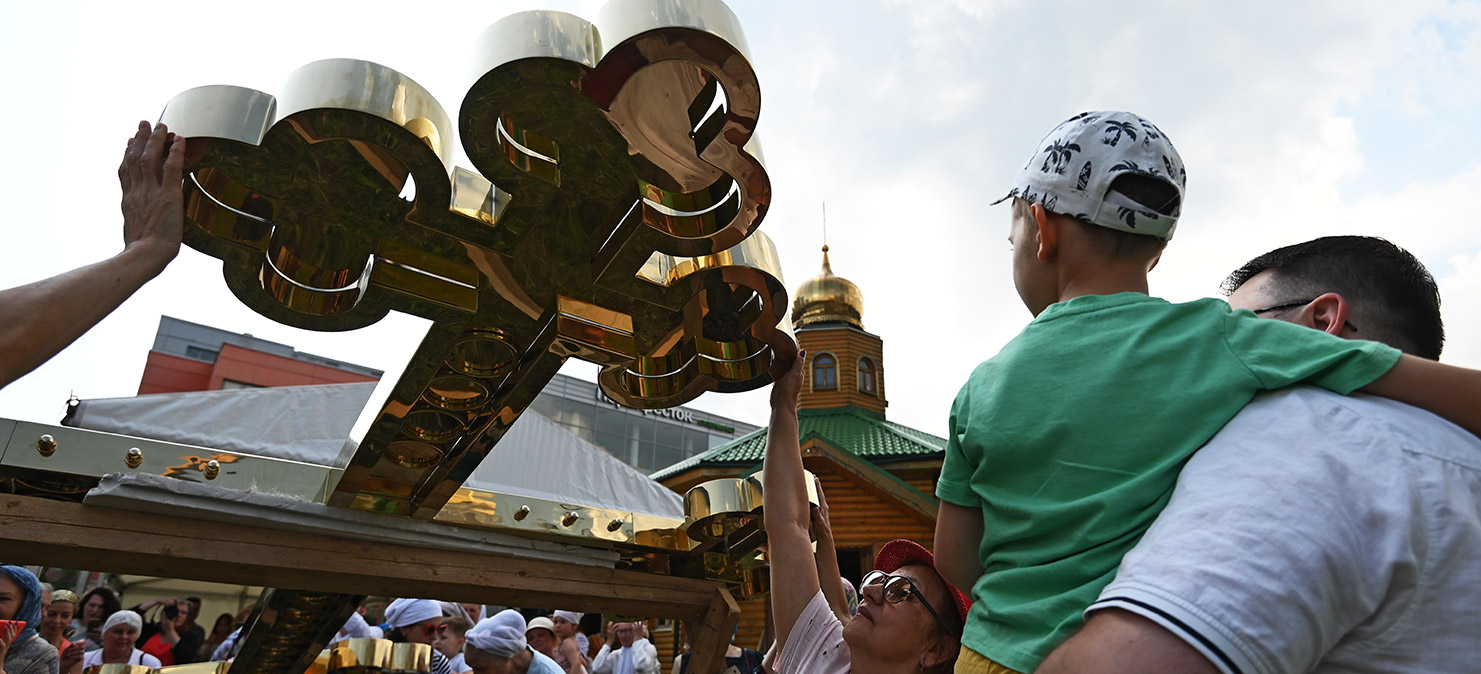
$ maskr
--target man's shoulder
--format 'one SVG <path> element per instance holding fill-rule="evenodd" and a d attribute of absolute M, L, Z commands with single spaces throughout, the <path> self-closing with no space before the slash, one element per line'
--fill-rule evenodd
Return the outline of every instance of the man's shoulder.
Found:
<path fill-rule="evenodd" d="M 1298 386 L 1258 395 L 1201 452 L 1233 444 L 1247 447 L 1251 444 L 1272 445 L 1275 439 L 1299 435 L 1309 439 L 1309 447 L 1349 448 L 1355 445 L 1365 446 L 1384 445 L 1413 454 L 1435 457 L 1481 469 L 1481 440 L 1462 428 L 1426 410 L 1388 399 L 1358 394 L 1346 396 L 1311 386 Z"/>

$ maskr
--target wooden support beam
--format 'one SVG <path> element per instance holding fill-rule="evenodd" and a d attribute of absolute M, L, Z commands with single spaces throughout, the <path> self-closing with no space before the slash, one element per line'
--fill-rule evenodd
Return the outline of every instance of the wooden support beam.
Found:
<path fill-rule="evenodd" d="M 261 527 L 231 526 L 195 519 L 155 515 L 24 496 L 0 495 L 0 545 L 7 562 L 326 592 L 426 598 L 504 605 L 559 608 L 639 617 L 676 618 L 704 626 L 695 647 L 696 663 L 719 663 L 740 611 L 726 589 L 715 582 L 486 553 L 434 550 L 393 542 L 372 542 L 328 536 L 304 537 Z M 721 671 L 716 665 L 696 672 Z"/>

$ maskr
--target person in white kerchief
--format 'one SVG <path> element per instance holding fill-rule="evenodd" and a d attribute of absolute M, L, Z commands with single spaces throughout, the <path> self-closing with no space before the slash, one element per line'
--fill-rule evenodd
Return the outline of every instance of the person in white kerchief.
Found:
<path fill-rule="evenodd" d="M 626 622 L 622 623 L 613 622 L 608 625 L 606 642 L 596 656 L 592 664 L 592 674 L 660 674 L 660 666 L 656 648 L 647 638 L 646 626 L 641 623 Z M 614 643 L 620 645 L 614 648 Z"/>
<path fill-rule="evenodd" d="M 444 628 L 442 607 L 439 602 L 427 599 L 411 599 L 401 598 L 390 603 L 385 612 L 385 618 L 392 628 L 385 636 L 393 642 L 423 643 L 432 646 L 440 630 Z M 431 674 L 454 674 L 448 658 L 433 648 L 431 655 Z"/>
<path fill-rule="evenodd" d="M 549 657 L 531 650 L 525 638 L 526 623 L 523 617 L 516 611 L 509 609 L 481 621 L 466 633 L 464 651 L 465 661 L 475 674 L 563 674 L 563 670 Z"/>

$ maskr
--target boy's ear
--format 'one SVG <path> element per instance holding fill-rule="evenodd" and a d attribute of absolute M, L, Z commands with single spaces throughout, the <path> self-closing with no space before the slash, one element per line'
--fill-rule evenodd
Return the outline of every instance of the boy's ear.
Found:
<path fill-rule="evenodd" d="M 1319 296 L 1308 304 L 1302 311 L 1302 319 L 1308 326 L 1336 336 L 1341 336 L 1348 324 L 1350 308 L 1345 299 L 1339 294 L 1330 292 Z"/>
<path fill-rule="evenodd" d="M 1061 231 L 1062 219 L 1054 217 L 1040 204 L 1032 204 L 1031 209 L 1037 226 L 1036 239 L 1037 248 L 1036 253 L 1037 258 L 1041 260 L 1048 260 L 1056 254 Z"/>

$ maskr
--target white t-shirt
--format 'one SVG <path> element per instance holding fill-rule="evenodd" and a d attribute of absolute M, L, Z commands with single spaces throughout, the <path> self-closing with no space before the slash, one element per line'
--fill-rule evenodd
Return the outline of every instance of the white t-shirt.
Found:
<path fill-rule="evenodd" d="M 133 665 L 141 665 L 156 669 L 162 666 L 159 660 L 154 656 L 134 648 L 127 663 Z M 99 649 L 85 653 L 82 663 L 83 669 L 102 664 L 103 650 Z"/>
<path fill-rule="evenodd" d="M 1386 400 L 1360 396 L 1345 397 L 1302 386 L 1258 397 L 1191 459 L 1182 472 L 1170 502 L 1087 613 L 1111 606 L 1154 620 L 1202 652 L 1226 674 L 1427 672 L 1481 672 L 1481 441 L 1460 428 L 1422 410 Z"/>

